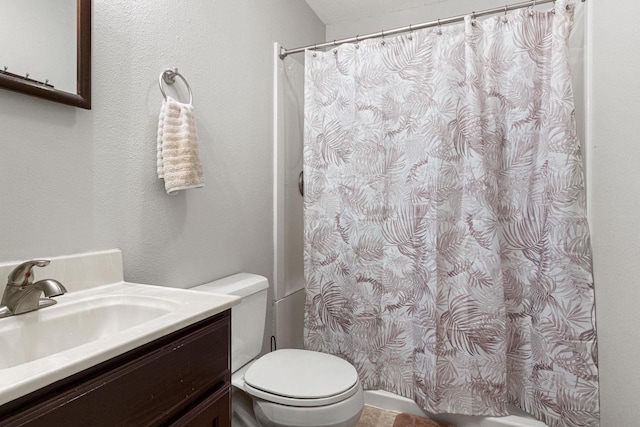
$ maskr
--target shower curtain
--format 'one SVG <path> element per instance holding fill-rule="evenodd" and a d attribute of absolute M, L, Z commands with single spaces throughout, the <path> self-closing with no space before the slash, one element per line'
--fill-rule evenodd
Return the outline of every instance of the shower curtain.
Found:
<path fill-rule="evenodd" d="M 552 426 L 598 426 L 597 358 L 591 259 L 581 155 L 576 133 L 567 44 L 573 21 L 573 8 L 564 0 L 557 0 L 553 10 L 542 12 L 524 9 L 477 22 L 470 16 L 460 25 L 416 31 L 402 36 L 344 45 L 329 52 L 306 52 L 304 156 L 305 182 L 305 276 L 306 282 L 305 347 L 338 355 L 356 366 L 365 389 L 382 389 L 412 398 L 428 412 L 476 415 L 506 415 L 512 403 Z"/>

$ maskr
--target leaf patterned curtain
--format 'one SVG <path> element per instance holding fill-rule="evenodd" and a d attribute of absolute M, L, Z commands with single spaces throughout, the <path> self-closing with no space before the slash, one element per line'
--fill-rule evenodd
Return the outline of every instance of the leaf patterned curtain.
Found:
<path fill-rule="evenodd" d="M 599 425 L 597 359 L 591 258 L 581 154 L 574 121 L 574 109 L 568 57 L 568 41 L 574 13 L 565 0 L 557 0 L 553 10 L 541 12 L 524 9 L 476 22 L 470 16 L 460 25 L 416 31 L 399 37 L 364 41 L 327 52 L 307 52 L 305 76 L 305 273 L 307 285 L 305 347 L 338 355 L 356 366 L 365 389 L 384 389 L 413 399 L 428 412 L 476 415 L 507 415 L 509 405 L 516 405 L 551 426 L 595 426 Z"/>

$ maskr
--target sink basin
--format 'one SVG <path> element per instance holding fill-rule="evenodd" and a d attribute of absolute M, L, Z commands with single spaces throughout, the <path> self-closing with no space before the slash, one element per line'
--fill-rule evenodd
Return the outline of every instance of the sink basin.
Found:
<path fill-rule="evenodd" d="M 236 296 L 206 294 L 187 290 L 121 282 L 69 293 L 56 298 L 58 304 L 16 316 L 0 319 L 0 405 L 10 401 L 173 332 L 221 312 L 240 301 Z"/>
<path fill-rule="evenodd" d="M 150 297 L 130 296 L 107 296 L 86 301 L 78 301 L 59 305 L 55 309 L 19 316 L 15 316 L 0 323 L 0 369 L 4 369 L 51 355 L 121 332 L 167 314 L 176 309 L 178 303 Z"/>

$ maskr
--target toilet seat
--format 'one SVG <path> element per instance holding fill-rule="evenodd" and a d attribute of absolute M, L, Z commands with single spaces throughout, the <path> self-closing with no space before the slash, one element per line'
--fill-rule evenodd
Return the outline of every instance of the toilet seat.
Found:
<path fill-rule="evenodd" d="M 300 407 L 313 407 L 324 406 L 340 402 L 350 397 L 356 393 L 360 387 L 359 383 L 354 384 L 350 389 L 337 395 L 316 399 L 293 398 L 269 393 L 259 389 L 257 389 L 245 383 L 244 390 L 250 395 L 270 402 L 289 406 Z"/>
<path fill-rule="evenodd" d="M 349 363 L 335 356 L 318 352 L 303 350 L 288 349 L 272 352 L 258 359 L 247 371 L 244 376 L 244 388 L 246 392 L 255 397 L 275 403 L 291 406 L 302 407 L 314 407 L 328 405 L 345 400 L 357 392 L 360 386 L 355 368 Z"/>

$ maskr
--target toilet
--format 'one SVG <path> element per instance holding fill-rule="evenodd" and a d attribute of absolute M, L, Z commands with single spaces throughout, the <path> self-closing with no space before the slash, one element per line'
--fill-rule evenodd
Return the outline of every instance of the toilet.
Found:
<path fill-rule="evenodd" d="M 266 315 L 268 280 L 262 276 L 242 273 L 192 288 L 196 291 L 241 296 L 241 302 L 232 308 L 232 326 L 231 351 L 233 426 L 242 427 L 260 426 L 267 427 L 353 427 L 358 422 L 364 405 L 364 395 L 356 370 L 349 362 L 332 355 L 307 350 L 289 349 L 276 350 L 258 358 L 261 352 Z M 252 402 L 252 408 L 247 408 L 247 402 Z"/>

